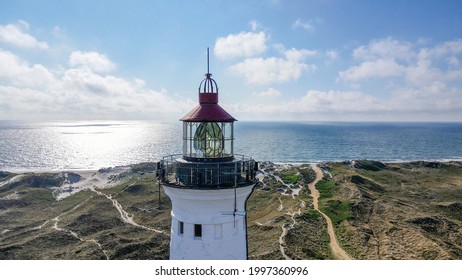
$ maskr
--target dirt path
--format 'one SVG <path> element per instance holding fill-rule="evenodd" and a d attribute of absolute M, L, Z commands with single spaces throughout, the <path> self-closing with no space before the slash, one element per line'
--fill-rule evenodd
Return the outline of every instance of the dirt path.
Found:
<path fill-rule="evenodd" d="M 65 232 L 69 234 L 82 242 L 89 242 L 95 244 L 102 252 L 105 256 L 108 261 L 110 259 L 108 254 L 106 250 L 104 250 L 102 246 L 97 240 L 93 239 L 84 239 L 81 237 L 75 232 L 71 230 L 59 227 L 58 224 L 60 220 L 59 220 L 61 216 L 66 215 L 82 206 L 85 203 L 93 197 L 94 196 L 91 196 L 85 200 L 71 209 L 71 210 L 64 212 L 54 218 L 50 220 L 45 221 L 42 225 L 33 228 L 33 230 L 39 230 L 43 229 L 51 220 L 53 224 L 51 228 L 57 231 L 60 231 Z"/>
<path fill-rule="evenodd" d="M 110 200 L 113 204 L 113 205 L 119 213 L 121 218 L 124 222 L 140 228 L 158 233 L 165 234 L 165 232 L 164 231 L 152 228 L 136 223 L 133 218 L 133 215 L 125 211 L 120 203 L 110 195 L 102 193 L 103 192 L 98 191 L 94 188 L 93 187 L 89 189 L 101 196 L 103 196 Z"/>
<path fill-rule="evenodd" d="M 325 219 L 327 223 L 327 227 L 330 240 L 330 245 L 333 255 L 335 259 L 344 259 L 348 260 L 352 259 L 341 247 L 338 242 L 334 230 L 333 225 L 331 220 L 326 214 L 319 210 L 318 204 L 319 194 L 318 190 L 315 187 L 316 183 L 323 178 L 323 172 L 318 166 L 314 165 L 312 167 L 316 174 L 316 179 L 311 183 L 308 186 L 311 192 L 311 196 L 313 197 L 313 201 L 314 209 L 321 213 Z"/>

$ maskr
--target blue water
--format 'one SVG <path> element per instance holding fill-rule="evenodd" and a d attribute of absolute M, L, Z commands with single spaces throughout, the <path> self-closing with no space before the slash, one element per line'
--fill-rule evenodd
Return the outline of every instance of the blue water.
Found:
<path fill-rule="evenodd" d="M 305 162 L 339 161 L 351 159 L 369 159 L 385 161 L 444 160 L 462 160 L 462 123 L 313 123 L 291 122 L 235 122 L 235 152 L 251 156 L 259 161 L 288 162 L 296 163 Z M 145 121 L 92 121 L 70 122 L 28 122 L 0 121 L 0 170 L 33 170 L 92 169 L 158 160 L 164 155 L 182 152 L 182 127 L 181 122 L 168 123 Z"/>
<path fill-rule="evenodd" d="M 252 151 L 257 159 L 269 160 L 279 162 L 305 162 L 338 161 L 356 159 L 366 159 L 388 161 L 439 160 L 462 160 L 462 123 L 241 123 L 238 129 L 241 138 L 250 143 L 249 152 Z M 238 147 L 242 147 L 242 141 Z"/>

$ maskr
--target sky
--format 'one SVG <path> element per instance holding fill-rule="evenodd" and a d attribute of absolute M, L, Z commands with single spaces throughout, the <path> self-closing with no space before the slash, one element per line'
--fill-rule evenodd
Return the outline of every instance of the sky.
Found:
<path fill-rule="evenodd" d="M 388 0 L 314 0 L 154 1 L 133 0 L 129 1 L 59 0 L 24 1 L 0 0 L 0 120 L 144 120 L 177 121 L 197 104 L 198 87 L 207 71 L 206 48 L 210 47 L 210 71 L 218 85 L 220 105 L 239 120 L 254 121 L 462 121 L 462 1 L 454 0 Z"/>

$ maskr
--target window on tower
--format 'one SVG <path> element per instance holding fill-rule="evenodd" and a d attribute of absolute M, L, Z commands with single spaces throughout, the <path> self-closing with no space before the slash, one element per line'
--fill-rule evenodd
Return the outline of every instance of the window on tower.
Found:
<path fill-rule="evenodd" d="M 201 238 L 202 236 L 202 225 L 198 224 L 195 224 L 194 227 L 194 237 Z"/>
<path fill-rule="evenodd" d="M 180 221 L 178 223 L 178 233 L 179 235 L 183 235 L 184 233 L 184 222 Z"/>

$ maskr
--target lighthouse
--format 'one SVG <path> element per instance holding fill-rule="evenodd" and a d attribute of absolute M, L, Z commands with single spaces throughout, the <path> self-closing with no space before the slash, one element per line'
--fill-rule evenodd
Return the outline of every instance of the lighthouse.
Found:
<path fill-rule="evenodd" d="M 165 156 L 158 164 L 159 179 L 165 192 L 172 202 L 171 221 L 170 259 L 177 260 L 203 260 L 248 259 L 247 242 L 246 202 L 257 181 L 255 175 L 258 165 L 250 156 L 234 154 L 234 122 L 237 120 L 224 110 L 218 103 L 218 87 L 209 70 L 209 53 L 207 48 L 207 72 L 198 89 L 199 104 L 181 119 L 183 126 L 183 154 Z"/>

